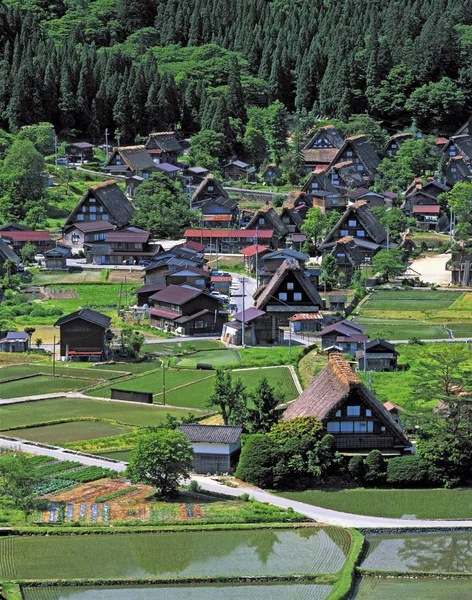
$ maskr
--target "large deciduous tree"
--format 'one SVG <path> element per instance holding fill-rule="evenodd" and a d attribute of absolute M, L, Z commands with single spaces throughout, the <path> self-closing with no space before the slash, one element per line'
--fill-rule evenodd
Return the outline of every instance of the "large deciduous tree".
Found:
<path fill-rule="evenodd" d="M 24 455 L 19 455 L 11 454 L 1 458 L 0 464 L 0 492 L 12 500 L 15 507 L 23 511 L 25 522 L 35 507 L 35 485 L 40 481 L 33 467 Z"/>
<path fill-rule="evenodd" d="M 392 249 L 384 249 L 378 252 L 372 259 L 372 266 L 374 273 L 378 274 L 388 282 L 390 277 L 393 276 L 400 275 L 405 269 L 405 264 L 403 258 L 403 251 L 399 248 Z"/>
<path fill-rule="evenodd" d="M 179 430 L 161 429 L 138 436 L 136 449 L 132 452 L 127 472 L 132 481 L 146 483 L 155 487 L 157 493 L 163 496 L 173 495 L 177 492 L 179 481 L 188 478 L 192 465 L 193 450 L 186 436 Z"/>

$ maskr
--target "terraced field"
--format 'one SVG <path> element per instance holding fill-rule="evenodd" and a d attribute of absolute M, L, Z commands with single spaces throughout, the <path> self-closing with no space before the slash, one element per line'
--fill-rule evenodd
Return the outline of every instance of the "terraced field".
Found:
<path fill-rule="evenodd" d="M 89 368 L 69 366 L 55 365 L 55 371 L 56 375 L 66 375 L 70 377 L 75 377 L 94 380 L 104 380 L 121 376 L 128 372 L 125 365 L 120 365 L 121 369 L 111 370 L 87 367 Z M 31 364 L 22 364 L 0 368 L 0 381 L 17 377 L 24 377 L 28 375 L 32 375 L 38 373 L 52 374 L 53 368 L 51 364 L 41 364 L 33 363 Z"/>
<path fill-rule="evenodd" d="M 159 586 L 146 586 L 140 587 L 132 586 L 90 588 L 86 587 L 79 587 L 75 588 L 47 587 L 24 588 L 23 593 L 24 600 L 95 600 L 99 596 L 101 600 L 127 600 L 131 598 L 135 600 L 182 600 L 183 595 L 188 600 L 241 600 L 241 598 L 249 598 L 253 600 L 325 600 L 333 587 L 326 585 L 304 584 L 243 585 L 229 585 Z"/>
<path fill-rule="evenodd" d="M 72 422 L 15 430 L 8 432 L 8 435 L 22 439 L 55 445 L 82 440 L 86 440 L 119 435 L 130 432 L 129 428 L 119 426 L 106 423 L 87 421 Z"/>
<path fill-rule="evenodd" d="M 318 574 L 338 572 L 343 565 L 350 546 L 350 534 L 338 527 L 316 527 L 294 530 L 245 530 L 162 533 L 77 536 L 11 536 L 0 540 L 0 579 L 24 578 L 33 579 L 68 578 L 157 577 L 180 577 L 229 575 L 235 576 L 278 575 L 295 573 Z"/>
<path fill-rule="evenodd" d="M 0 384 L 0 398 L 5 399 L 26 397 L 27 396 L 38 395 L 56 392 L 62 392 L 78 390 L 91 384 L 90 379 L 56 377 L 39 375 L 31 378 L 17 380 Z"/>
<path fill-rule="evenodd" d="M 446 292 L 426 290 L 421 291 L 407 290 L 387 292 L 389 291 L 374 292 L 362 306 L 368 310 L 375 309 L 373 310 L 399 311 L 406 310 L 415 311 L 438 310 L 447 308 L 455 301 L 461 297 L 462 292 Z"/>
<path fill-rule="evenodd" d="M 448 332 L 441 325 L 428 323 L 417 319 L 391 319 L 371 318 L 363 315 L 369 314 L 365 311 L 355 319 L 355 322 L 366 327 L 366 332 L 371 339 L 380 338 L 390 340 L 407 340 L 414 337 L 421 339 L 448 339 Z"/>

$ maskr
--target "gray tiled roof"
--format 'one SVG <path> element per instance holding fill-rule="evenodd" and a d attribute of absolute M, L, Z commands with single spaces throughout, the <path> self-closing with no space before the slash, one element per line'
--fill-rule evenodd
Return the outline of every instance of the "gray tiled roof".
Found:
<path fill-rule="evenodd" d="M 200 442 L 207 443 L 215 443 L 234 444 L 238 443 L 242 431 L 242 427 L 213 425 L 201 425 L 190 424 L 177 426 L 177 429 L 186 435 L 190 442 L 196 443 Z"/>

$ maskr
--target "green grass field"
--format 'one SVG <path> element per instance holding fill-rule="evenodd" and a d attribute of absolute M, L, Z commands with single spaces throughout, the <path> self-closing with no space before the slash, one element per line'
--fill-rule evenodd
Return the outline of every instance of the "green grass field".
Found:
<path fill-rule="evenodd" d="M 404 291 L 391 291 L 393 292 L 382 291 L 373 293 L 366 301 L 363 305 L 363 309 L 368 310 L 372 309 L 377 310 L 396 310 L 422 311 L 444 309 L 448 308 L 454 301 L 459 299 L 462 294 L 461 292 L 443 292 L 427 290 L 423 291 L 406 290 Z"/>
<path fill-rule="evenodd" d="M 366 332 L 372 340 L 378 337 L 389 340 L 407 340 L 414 337 L 421 339 L 448 339 L 448 334 L 440 325 L 430 324 L 420 320 L 412 319 L 387 319 L 371 318 L 364 316 L 367 313 L 362 313 L 362 315 L 356 318 L 355 322 L 366 327 Z"/>
<path fill-rule="evenodd" d="M 79 272 L 67 273 L 69 272 L 39 271 L 35 271 L 33 274 L 32 285 L 36 286 L 40 286 L 58 284 L 72 284 L 88 282 L 94 282 L 98 283 L 101 281 L 102 273 L 100 269 L 90 269 Z"/>
<path fill-rule="evenodd" d="M 141 374 L 153 370 L 160 368 L 161 364 L 159 360 L 151 360 L 138 363 L 127 363 L 107 364 L 100 368 L 108 371 L 120 373 L 118 372 L 126 372 L 136 374 Z M 100 367 L 92 367 L 94 370 Z"/>
<path fill-rule="evenodd" d="M 70 378 L 46 376 L 39 375 L 29 378 L 0 384 L 0 398 L 4 399 L 25 397 L 30 396 L 38 396 L 42 394 L 71 391 L 83 388 L 93 383 L 89 380 L 77 378 Z"/>
<path fill-rule="evenodd" d="M 85 399 L 55 398 L 35 402 L 6 405 L 1 407 L 1 427 L 5 429 L 43 423 L 65 418 L 84 417 L 94 417 L 120 421 L 131 425 L 154 426 L 164 422 L 168 413 L 180 419 L 188 413 L 184 411 L 145 405 L 133 405 L 123 403 Z"/>
<path fill-rule="evenodd" d="M 86 421 L 71 422 L 9 431 L 9 435 L 23 439 L 56 445 L 57 444 L 107 437 L 124 434 L 131 431 L 127 428 L 106 423 Z"/>
<path fill-rule="evenodd" d="M 223 349 L 219 350 L 209 350 L 199 351 L 193 354 L 177 359 L 176 366 L 186 368 L 196 368 L 198 363 L 210 364 L 215 368 L 221 367 L 241 362 L 241 358 L 239 352 L 234 349 Z"/>
<path fill-rule="evenodd" d="M 67 285 L 56 285 L 50 286 L 52 290 L 69 290 L 77 292 L 78 298 L 59 300 L 48 300 L 41 303 L 46 307 L 57 307 L 62 308 L 65 314 L 77 310 L 81 307 L 100 308 L 116 308 L 120 303 L 120 290 L 122 295 L 121 300 L 121 304 L 125 303 L 127 298 L 128 304 L 132 304 L 134 301 L 133 293 L 137 286 L 136 284 L 128 285 L 121 287 L 121 284 L 111 283 L 101 283 L 103 284 L 89 285 L 78 284 L 73 286 Z"/>
<path fill-rule="evenodd" d="M 57 364 L 55 370 L 56 375 L 66 375 L 71 377 L 75 377 L 94 380 L 104 380 L 121 376 L 127 372 L 124 368 L 121 374 L 118 370 L 114 371 L 110 371 L 103 369 L 98 369 L 68 366 Z M 43 373 L 52 374 L 53 368 L 51 364 L 32 363 L 0 368 L 0 381 L 16 377 L 21 377 L 38 373 Z"/>
<path fill-rule="evenodd" d="M 470 519 L 472 512 L 472 488 L 449 490 L 442 489 L 398 490 L 357 489 L 338 491 L 309 490 L 301 492 L 285 492 L 277 495 L 293 500 L 342 512 L 380 517 L 395 518 L 400 518 L 405 515 L 414 515 L 419 519 Z"/>
<path fill-rule="evenodd" d="M 142 347 L 143 352 L 156 352 L 173 354 L 186 349 L 194 349 L 198 351 L 208 350 L 212 350 L 224 347 L 222 343 L 216 340 L 197 340 L 194 342 L 183 341 L 185 342 L 173 341 L 169 340 L 164 343 L 154 343 L 146 344 Z"/>

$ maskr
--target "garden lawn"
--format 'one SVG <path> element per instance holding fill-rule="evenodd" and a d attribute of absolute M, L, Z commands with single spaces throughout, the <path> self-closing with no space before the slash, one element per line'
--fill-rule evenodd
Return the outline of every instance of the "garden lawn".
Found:
<path fill-rule="evenodd" d="M 30 396 L 38 396 L 42 394 L 71 391 L 80 389 L 90 385 L 91 381 L 86 379 L 57 377 L 39 375 L 29 378 L 0 384 L 0 398 L 4 399 L 25 397 Z"/>
<path fill-rule="evenodd" d="M 79 417 L 91 417 L 109 419 L 123 422 L 132 425 L 155 426 L 164 422 L 167 414 L 180 418 L 187 415 L 186 411 L 174 410 L 145 405 L 135 405 L 118 402 L 103 401 L 78 398 L 56 398 L 27 403 L 5 405 L 1 407 L 1 427 L 5 429 L 13 427 L 18 427 L 36 424 L 41 424 L 59 419 Z"/>
<path fill-rule="evenodd" d="M 239 353 L 241 357 L 241 367 L 259 367 L 285 365 L 296 365 L 303 354 L 304 347 L 296 346 L 289 347 L 287 346 L 274 346 L 272 347 L 265 347 L 243 348 L 239 349 Z"/>
<path fill-rule="evenodd" d="M 158 371 L 124 381 L 115 383 L 95 390 L 89 394 L 98 397 L 111 397 L 111 388 L 136 391 L 151 392 L 154 394 L 161 394 L 163 387 L 163 377 L 162 368 Z M 166 368 L 165 375 L 165 381 L 166 389 L 169 390 L 201 379 L 213 375 L 207 371 L 193 371 L 170 369 Z"/>
<path fill-rule="evenodd" d="M 226 366 L 232 364 L 241 362 L 241 358 L 238 351 L 234 349 L 223 349 L 219 350 L 211 350 L 201 351 L 176 359 L 176 366 L 186 368 L 196 368 L 198 363 L 209 364 L 216 368 Z"/>
<path fill-rule="evenodd" d="M 472 512 L 472 488 L 455 490 L 435 489 L 400 490 L 396 489 L 381 490 L 360 488 L 351 490 L 333 491 L 309 490 L 301 492 L 285 492 L 278 495 L 289 499 L 306 503 L 312 505 L 348 513 L 389 518 L 400 518 L 406 515 L 414 515 L 419 519 L 470 519 Z"/>
<path fill-rule="evenodd" d="M 89 421 L 78 421 L 72 422 L 8 431 L 8 435 L 23 439 L 55 445 L 82 440 L 86 440 L 119 435 L 130 432 L 129 428 L 122 427 L 105 423 Z"/>

